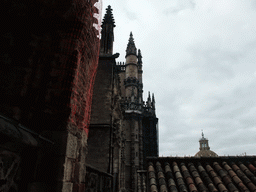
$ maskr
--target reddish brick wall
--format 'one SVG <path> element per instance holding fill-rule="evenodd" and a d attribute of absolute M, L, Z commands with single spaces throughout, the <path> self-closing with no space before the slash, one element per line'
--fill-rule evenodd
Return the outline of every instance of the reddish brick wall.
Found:
<path fill-rule="evenodd" d="M 99 38 L 97 38 L 98 32 L 92 24 L 99 22 L 93 15 L 99 11 L 92 5 L 97 1 L 77 0 L 58 0 L 54 1 L 44 0 L 39 1 L 3 0 L 1 3 L 1 17 L 5 21 L 1 27 L 1 46 L 3 51 L 1 51 L 0 85 L 1 97 L 0 95 L 1 112 L 9 116 L 17 119 L 27 126 L 32 129 L 40 130 L 54 127 L 58 127 L 61 122 L 65 122 L 69 119 L 73 125 L 87 130 L 89 122 L 92 92 L 95 74 L 97 67 L 99 48 Z"/>
<path fill-rule="evenodd" d="M 99 51 L 99 32 L 94 26 L 99 29 L 100 22 L 93 15 L 99 11 L 94 5 L 96 0 L 21 0 L 2 0 L 0 8 L 1 25 L 0 40 L 1 44 L 0 59 L 0 114 L 18 120 L 21 124 L 53 141 L 54 145 L 46 146 L 44 143 L 31 154 L 21 156 L 21 163 L 27 162 L 19 168 L 22 176 L 18 179 L 14 179 L 21 191 L 26 191 L 29 187 L 29 191 L 82 191 L 84 187 L 86 170 L 85 161 L 87 142 L 88 127 L 90 119 L 90 114 L 93 84 L 98 63 Z M 14 144 L 8 139 L 7 143 Z M 25 150 L 21 149 L 17 153 Z M 29 179 L 25 175 L 30 175 Z M 43 190 L 43 186 L 48 189 Z M 7 144 L 2 142 L 3 146 Z"/>

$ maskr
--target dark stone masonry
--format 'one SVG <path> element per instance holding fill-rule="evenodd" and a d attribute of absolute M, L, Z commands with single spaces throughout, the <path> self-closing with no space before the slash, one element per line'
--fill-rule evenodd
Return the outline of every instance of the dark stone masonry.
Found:
<path fill-rule="evenodd" d="M 85 178 L 86 172 L 85 157 L 87 153 L 87 137 L 89 125 L 93 85 L 98 63 L 99 45 L 99 32 L 93 25 L 100 25 L 94 15 L 100 12 L 94 5 L 96 0 L 83 1 L 79 0 L 40 0 L 36 1 L 4 0 L 1 3 L 1 31 L 0 35 L 1 41 L 0 98 L 0 191 L 84 191 L 87 184 Z"/>

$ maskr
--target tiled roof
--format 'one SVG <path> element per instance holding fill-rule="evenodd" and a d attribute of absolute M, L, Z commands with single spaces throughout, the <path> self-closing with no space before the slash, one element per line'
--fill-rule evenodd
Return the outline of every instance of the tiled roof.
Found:
<path fill-rule="evenodd" d="M 167 192 L 171 191 L 178 192 L 208 192 L 224 192 L 229 191 L 233 192 L 246 191 L 256 191 L 256 156 L 232 157 L 192 157 L 182 157 L 152 158 L 148 159 L 147 176 L 147 190 L 153 192 Z"/>

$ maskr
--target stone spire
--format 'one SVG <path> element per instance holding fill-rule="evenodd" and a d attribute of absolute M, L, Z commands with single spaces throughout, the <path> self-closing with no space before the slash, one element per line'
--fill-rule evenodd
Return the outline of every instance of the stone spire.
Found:
<path fill-rule="evenodd" d="M 102 25 L 110 24 L 114 27 L 115 27 L 115 23 L 112 12 L 112 11 L 110 4 L 106 10 L 107 11 L 103 19 Z"/>
<path fill-rule="evenodd" d="M 142 65 L 142 58 L 141 51 L 142 50 L 138 49 L 138 64 L 141 65 Z"/>
<path fill-rule="evenodd" d="M 106 10 L 108 10 L 107 11 L 104 17 L 102 24 L 101 38 L 100 53 L 102 55 L 112 55 L 113 53 L 113 48 L 114 36 L 114 32 L 115 22 L 112 14 L 112 10 L 110 4 Z"/>
<path fill-rule="evenodd" d="M 127 46 L 126 53 L 126 57 L 129 55 L 133 55 L 137 56 L 137 51 L 134 41 L 134 39 L 131 31 L 129 41 Z"/>
<path fill-rule="evenodd" d="M 147 106 L 147 107 L 151 107 L 151 101 L 150 92 L 148 92 Z"/>
<path fill-rule="evenodd" d="M 152 109 L 155 110 L 155 102 L 154 93 L 152 93 Z"/>

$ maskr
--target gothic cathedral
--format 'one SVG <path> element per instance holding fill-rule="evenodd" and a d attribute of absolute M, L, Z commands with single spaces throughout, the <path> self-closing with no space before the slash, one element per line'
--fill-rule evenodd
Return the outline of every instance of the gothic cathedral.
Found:
<path fill-rule="evenodd" d="M 157 128 L 158 119 L 155 112 L 155 98 L 149 94 L 146 102 L 143 101 L 143 85 L 142 78 L 143 74 L 142 65 L 142 57 L 140 49 L 137 51 L 131 31 L 126 51 L 125 62 L 116 62 L 116 58 L 120 57 L 118 53 L 113 54 L 114 31 L 115 24 L 112 13 L 112 9 L 109 5 L 102 23 L 102 28 L 100 54 L 98 70 L 95 81 L 92 105 L 91 122 L 88 143 L 89 151 L 87 163 L 109 174 L 112 174 L 114 178 L 114 185 L 115 191 L 137 191 L 138 186 L 138 172 L 146 167 L 144 164 L 146 157 L 158 157 L 158 126 Z"/>

